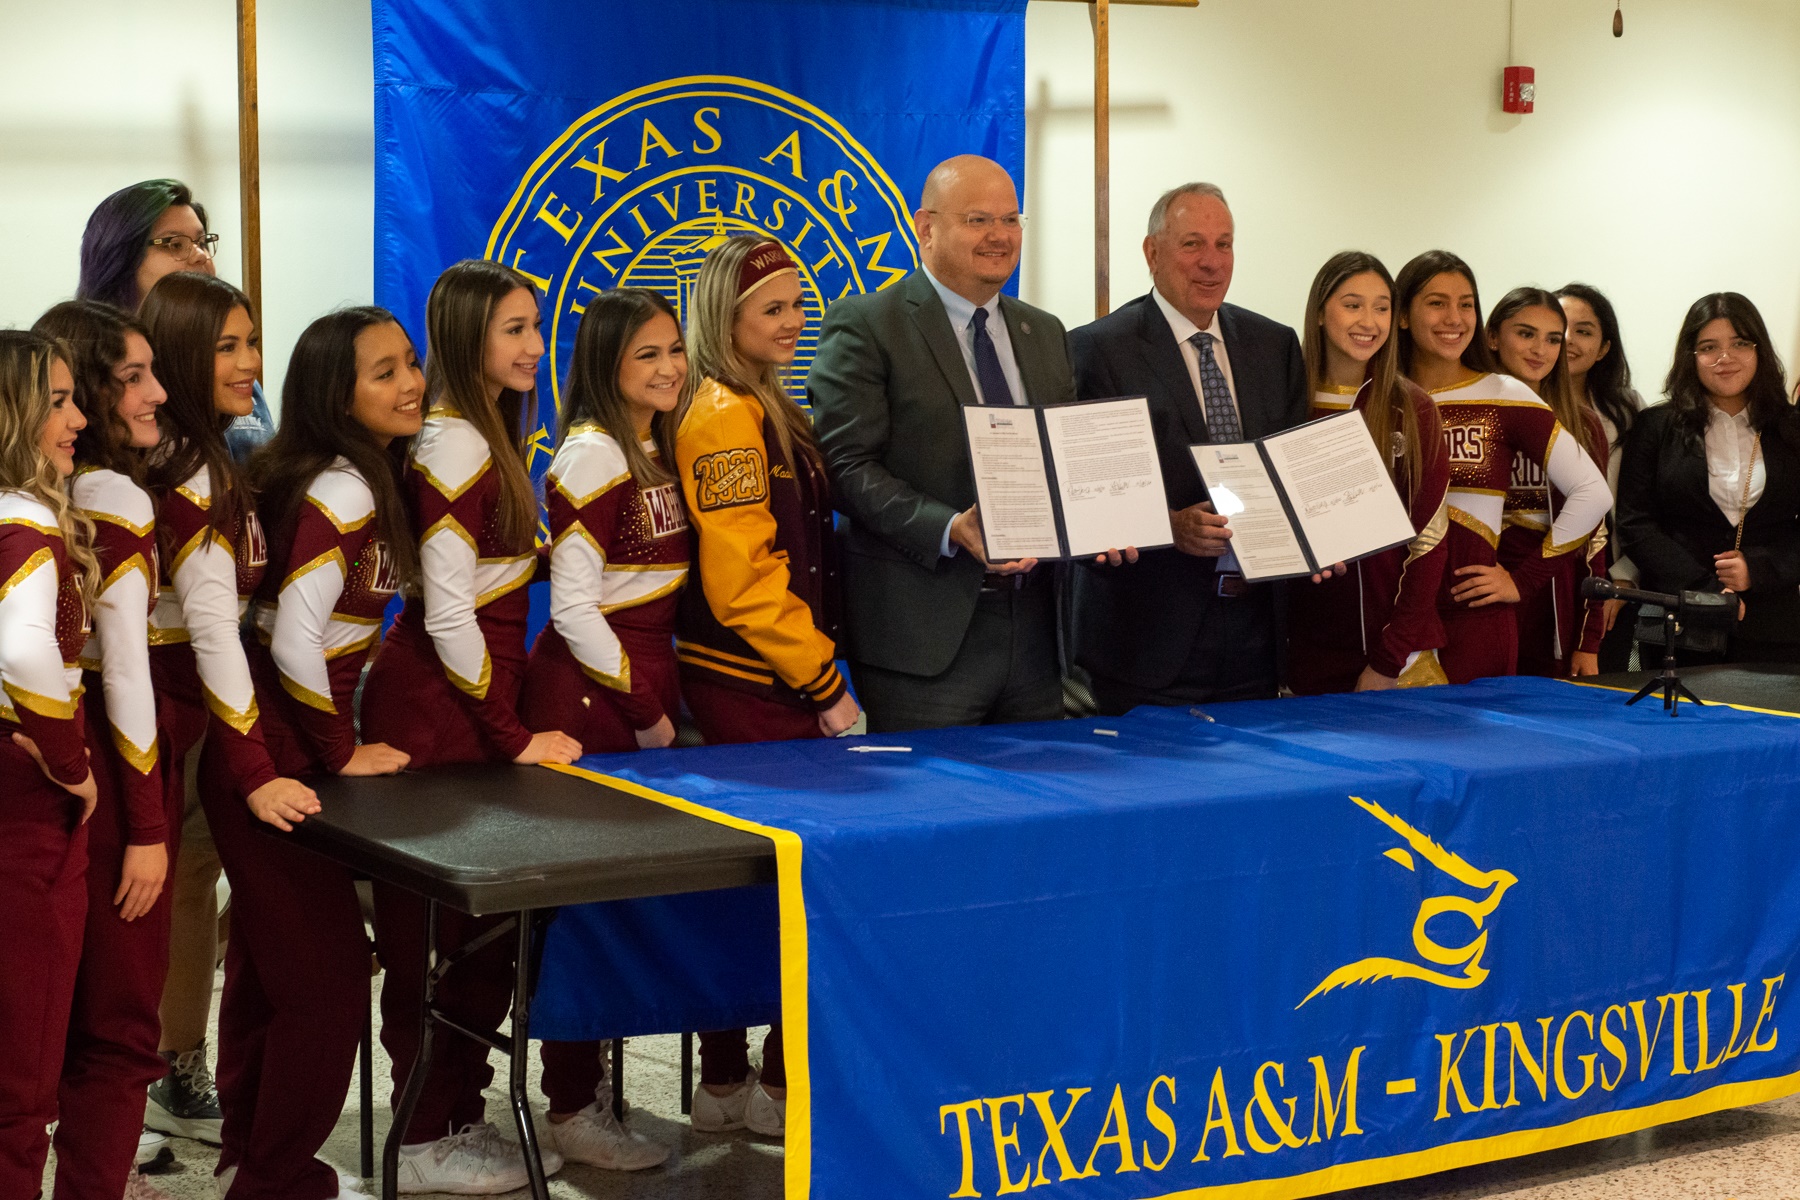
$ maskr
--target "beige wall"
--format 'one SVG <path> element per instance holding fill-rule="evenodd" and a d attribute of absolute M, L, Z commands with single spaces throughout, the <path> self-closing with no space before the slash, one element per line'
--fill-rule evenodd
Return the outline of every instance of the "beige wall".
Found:
<path fill-rule="evenodd" d="M 1188 179 L 1209 179 L 1226 189 L 1238 221 L 1238 259 L 1231 300 L 1294 324 L 1314 273 L 1328 255 L 1353 246 L 1378 253 L 1394 271 L 1414 253 L 1441 245 L 1470 260 L 1488 304 L 1515 285 L 1590 281 L 1616 301 L 1641 391 L 1659 392 L 1682 314 L 1695 297 L 1714 290 L 1741 290 L 1759 305 L 1788 364 L 1800 349 L 1800 4 L 1787 0 L 1625 0 L 1626 36 L 1611 38 L 1612 0 L 1517 0 L 1516 60 L 1537 68 L 1537 112 L 1520 117 L 1501 114 L 1498 97 L 1507 44 L 1507 0 L 1202 0 L 1199 9 L 1113 8 L 1113 304 L 1148 289 L 1140 246 L 1147 209 L 1161 189 Z M 1034 117 L 1028 204 L 1032 242 L 1022 294 L 1076 324 L 1092 315 L 1091 34 L 1082 6 L 1035 2 L 1028 7 L 1028 94 L 1051 115 Z"/>
<path fill-rule="evenodd" d="M 1341 247 L 1367 247 L 1396 267 L 1415 251 L 1442 244 L 1470 258 L 1490 299 L 1516 284 L 1586 279 L 1614 295 L 1646 391 L 1658 387 L 1682 310 L 1705 290 L 1742 289 L 1761 305 L 1790 361 L 1800 349 L 1800 4 L 1792 0 L 1626 0 L 1627 37 L 1610 38 L 1611 0 L 1517 0 L 1517 57 L 1538 69 L 1538 112 L 1518 119 L 1498 112 L 1498 73 L 1506 56 L 1506 0 L 1203 0 L 1200 9 L 1114 9 L 1114 302 L 1145 289 L 1139 242 L 1146 208 L 1164 186 L 1195 177 L 1225 186 L 1240 221 L 1240 261 L 1231 299 L 1293 323 L 1318 263 Z M 160 173 L 182 176 L 199 187 L 225 240 L 222 273 L 238 276 L 233 0 L 0 0 L 0 230 L 0 325 L 26 323 L 74 287 L 78 238 L 92 204 L 121 184 Z M 366 299 L 371 289 L 372 89 L 367 0 L 263 0 L 262 17 L 265 285 L 270 384 L 277 388 L 288 348 L 306 321 L 336 304 Z M 1029 231 L 1023 294 L 1077 324 L 1091 316 L 1091 40 L 1082 6 L 1036 1 L 1028 7 Z"/>

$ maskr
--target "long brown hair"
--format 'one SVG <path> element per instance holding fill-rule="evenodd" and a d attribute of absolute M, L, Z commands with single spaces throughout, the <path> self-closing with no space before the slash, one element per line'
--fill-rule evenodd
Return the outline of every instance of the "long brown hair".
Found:
<path fill-rule="evenodd" d="M 704 261 L 696 280 L 688 334 L 688 346 L 692 372 L 759 399 L 774 428 L 781 456 L 791 470 L 795 465 L 794 448 L 816 461 L 820 458 L 810 419 L 784 386 L 783 373 L 772 364 L 754 365 L 737 351 L 731 334 L 738 310 L 738 284 L 742 262 L 754 250 L 768 243 L 767 238 L 736 235 L 713 250 Z"/>
<path fill-rule="evenodd" d="M 1410 488 L 1416 489 L 1422 479 L 1427 456 L 1443 453 L 1441 446 L 1425 446 L 1421 441 L 1417 416 L 1409 392 L 1409 385 L 1401 375 L 1396 320 L 1390 327 L 1390 334 L 1366 365 L 1370 396 L 1363 410 L 1364 420 L 1396 483 L 1404 476 Z M 1395 291 L 1394 280 L 1379 258 L 1362 251 L 1344 251 L 1327 260 L 1314 279 L 1306 304 L 1302 341 L 1310 395 L 1324 388 L 1326 351 L 1323 318 L 1326 302 L 1354 276 L 1374 272 L 1387 288 L 1391 301 Z M 1397 434 L 1400 454 L 1394 455 Z"/>
<path fill-rule="evenodd" d="M 158 498 L 183 484 L 203 467 L 208 473 L 211 495 L 208 528 L 219 529 L 235 516 L 254 512 L 254 498 L 243 472 L 230 455 L 224 434 L 234 418 L 217 410 L 215 403 L 215 364 L 217 344 L 232 310 L 243 308 L 255 329 L 256 313 L 245 293 L 218 277 L 192 272 L 177 272 L 160 279 L 146 296 L 139 314 L 156 355 L 157 375 L 168 397 L 157 413 L 166 440 L 146 474 L 147 486 Z"/>
<path fill-rule="evenodd" d="M 264 523 L 272 543 L 279 538 L 285 551 L 297 512 L 314 480 L 340 457 L 347 459 L 373 493 L 378 535 L 384 540 L 402 589 L 419 579 L 419 549 L 399 486 L 399 471 L 413 439 L 396 437 L 386 448 L 379 446 L 352 414 L 358 377 L 356 343 L 361 332 L 396 320 L 387 310 L 369 306 L 340 309 L 312 322 L 300 336 L 290 357 L 282 391 L 282 412 L 279 430 L 253 457 L 248 471 L 259 495 Z"/>
<path fill-rule="evenodd" d="M 90 300 L 63 301 L 49 309 L 33 324 L 32 331 L 57 341 L 68 352 L 76 402 L 89 424 L 76 436 L 75 457 L 77 464 L 114 471 L 141 485 L 147 465 L 146 451 L 132 446 L 130 431 L 115 409 L 125 389 L 114 373 L 127 356 L 127 335 L 134 332 L 149 341 L 148 332 L 139 320 L 111 304 Z"/>
<path fill-rule="evenodd" d="M 1474 272 L 1463 259 L 1448 250 L 1431 250 L 1416 256 L 1405 264 L 1396 278 L 1394 302 L 1396 334 L 1401 372 L 1410 375 L 1414 369 L 1416 343 L 1411 330 L 1401 323 L 1404 316 L 1410 322 L 1410 306 L 1431 280 L 1441 274 L 1459 274 L 1469 283 L 1474 301 L 1473 333 L 1461 357 L 1462 364 L 1473 372 L 1485 374 L 1498 371 L 1498 364 L 1482 333 L 1483 325 L 1479 291 Z"/>
<path fill-rule="evenodd" d="M 1559 422 L 1600 464 L 1606 464 L 1609 450 L 1603 442 L 1597 447 L 1592 443 L 1594 434 L 1604 435 L 1586 417 L 1591 410 L 1575 393 L 1569 378 L 1565 353 L 1560 350 L 1552 369 L 1534 389 L 1551 409 Z M 1557 296 L 1549 290 L 1528 286 L 1512 289 L 1497 302 L 1486 323 L 1486 336 L 1497 340 L 1503 323 L 1528 308 L 1544 307 L 1562 321 L 1566 339 L 1567 320 Z"/>
<path fill-rule="evenodd" d="M 1682 323 L 1665 389 L 1677 422 L 1686 438 L 1695 443 L 1703 439 L 1712 406 L 1699 376 L 1694 351 L 1703 328 L 1716 319 L 1727 319 L 1736 335 L 1756 344 L 1757 368 L 1744 394 L 1750 426 L 1764 434 L 1779 425 L 1792 431 L 1795 421 L 1784 383 L 1783 366 L 1760 312 L 1748 298 L 1734 291 L 1704 295 L 1691 306 Z"/>
<path fill-rule="evenodd" d="M 663 465 L 659 466 L 639 445 L 627 400 L 617 386 L 627 347 L 642 328 L 657 315 L 667 315 L 679 331 L 679 319 L 666 298 L 649 289 L 625 288 L 602 293 L 588 301 L 576 336 L 567 383 L 564 390 L 559 442 L 566 439 L 573 424 L 589 420 L 609 432 L 620 445 L 634 480 L 643 487 L 673 481 L 673 435 L 691 397 L 695 372 L 689 371 L 675 410 L 654 415 L 650 428 Z"/>
<path fill-rule="evenodd" d="M 516 552 L 527 552 L 534 542 L 538 520 L 538 501 L 525 463 L 526 419 L 536 416 L 536 389 L 524 392 L 504 388 L 496 401 L 489 396 L 484 363 L 489 327 L 498 304 L 520 288 L 539 298 L 537 289 L 524 275 L 498 262 L 466 259 L 447 268 L 434 283 L 427 305 L 426 397 L 431 404 L 446 404 L 474 426 L 485 440 L 501 485 L 497 525 L 501 539 Z"/>
<path fill-rule="evenodd" d="M 0 489 L 20 491 L 43 502 L 54 515 L 69 560 L 76 570 L 80 591 L 91 612 L 102 579 L 93 547 L 93 522 L 74 507 L 56 467 L 41 451 L 41 438 L 52 413 L 51 362 L 60 360 L 67 364 L 69 355 L 56 343 L 34 331 L 0 330 Z"/>

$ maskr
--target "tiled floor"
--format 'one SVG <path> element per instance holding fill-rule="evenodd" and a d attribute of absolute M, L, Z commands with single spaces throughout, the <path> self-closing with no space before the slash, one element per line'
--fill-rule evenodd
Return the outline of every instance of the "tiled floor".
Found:
<path fill-rule="evenodd" d="M 1800 1096 L 1760 1106 L 1721 1113 L 1600 1142 L 1394 1184 L 1339 1193 L 1341 1200 L 1472 1200 L 1497 1196 L 1523 1200 L 1590 1200 L 1601 1197 L 1635 1200 L 1795 1200 L 1800 1197 Z M 781 1200 L 783 1160 L 779 1145 L 747 1134 L 709 1135 L 694 1133 L 679 1113 L 678 1040 L 672 1036 L 634 1039 L 628 1045 L 625 1084 L 635 1129 L 672 1147 L 665 1166 L 630 1176 L 570 1165 L 552 1183 L 552 1196 L 563 1200 Z M 177 1169 L 154 1180 L 174 1200 L 213 1200 L 214 1152 L 201 1144 L 176 1140 Z M 325 1155 L 339 1166 L 355 1170 L 358 1158 L 358 1101 L 355 1087 Z M 377 1046 L 376 1148 L 387 1129 L 387 1063 Z M 490 1091 L 489 1113 L 504 1130 L 511 1130 L 502 1092 Z"/>

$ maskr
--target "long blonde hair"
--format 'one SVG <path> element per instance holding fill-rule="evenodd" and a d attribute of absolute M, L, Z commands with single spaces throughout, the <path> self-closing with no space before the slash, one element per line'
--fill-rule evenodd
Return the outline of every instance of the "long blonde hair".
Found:
<path fill-rule="evenodd" d="M 528 290 L 536 300 L 538 291 L 528 278 L 498 262 L 466 259 L 447 268 L 434 283 L 427 305 L 426 395 L 430 403 L 448 403 L 484 437 L 501 486 L 497 525 L 502 540 L 516 553 L 531 550 L 538 522 L 538 503 L 525 461 L 526 420 L 535 420 L 537 391 L 502 390 L 497 402 L 489 399 L 484 368 L 489 324 L 499 303 L 518 289 Z"/>
<path fill-rule="evenodd" d="M 1398 315 L 1395 311 L 1389 337 L 1370 359 L 1366 376 L 1372 393 L 1362 412 L 1370 434 L 1397 484 L 1402 465 L 1410 488 L 1416 489 L 1422 480 L 1426 458 L 1442 452 L 1441 447 L 1423 445 L 1407 383 L 1402 376 L 1399 354 Z M 1316 276 L 1306 303 L 1302 334 L 1303 352 L 1310 396 L 1323 390 L 1325 379 L 1326 337 L 1321 320 L 1327 301 L 1354 276 L 1374 272 L 1389 289 L 1391 301 L 1396 299 L 1393 278 L 1379 259 L 1363 251 L 1344 251 L 1327 260 Z M 1394 454 L 1397 443 L 1401 453 Z"/>
<path fill-rule="evenodd" d="M 740 354 L 733 343 L 732 330 L 738 310 L 738 283 L 744 258 L 771 239 L 746 236 L 732 237 L 709 253 L 697 276 L 687 336 L 691 371 L 703 378 L 715 380 L 733 390 L 755 395 L 772 421 L 782 459 L 793 470 L 795 446 L 816 462 L 819 455 L 810 420 L 784 387 L 783 373 L 772 364 L 754 365 Z"/>
<path fill-rule="evenodd" d="M 99 591 L 101 576 L 93 545 L 94 527 L 91 520 L 73 506 L 61 476 L 39 447 L 44 429 L 52 414 L 51 363 L 60 359 L 66 366 L 73 357 L 58 343 L 35 333 L 15 330 L 0 331 L 0 489 L 17 490 L 39 499 L 54 513 L 69 560 L 76 569 L 82 597 L 91 609 Z"/>

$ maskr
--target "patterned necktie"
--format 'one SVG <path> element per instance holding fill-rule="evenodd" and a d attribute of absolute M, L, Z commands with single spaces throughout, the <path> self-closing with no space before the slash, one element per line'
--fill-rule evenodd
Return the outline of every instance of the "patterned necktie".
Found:
<path fill-rule="evenodd" d="M 1202 396 L 1209 441 L 1216 444 L 1234 443 L 1242 440 L 1243 435 L 1236 408 L 1223 373 L 1214 356 L 1213 339 L 1207 332 L 1197 332 L 1190 340 L 1198 352 Z"/>
<path fill-rule="evenodd" d="M 973 355 L 983 403 L 989 405 L 1012 404 L 1016 402 L 1003 370 L 993 341 L 986 328 L 989 314 L 985 307 L 976 307 L 972 318 L 973 336 Z"/>

